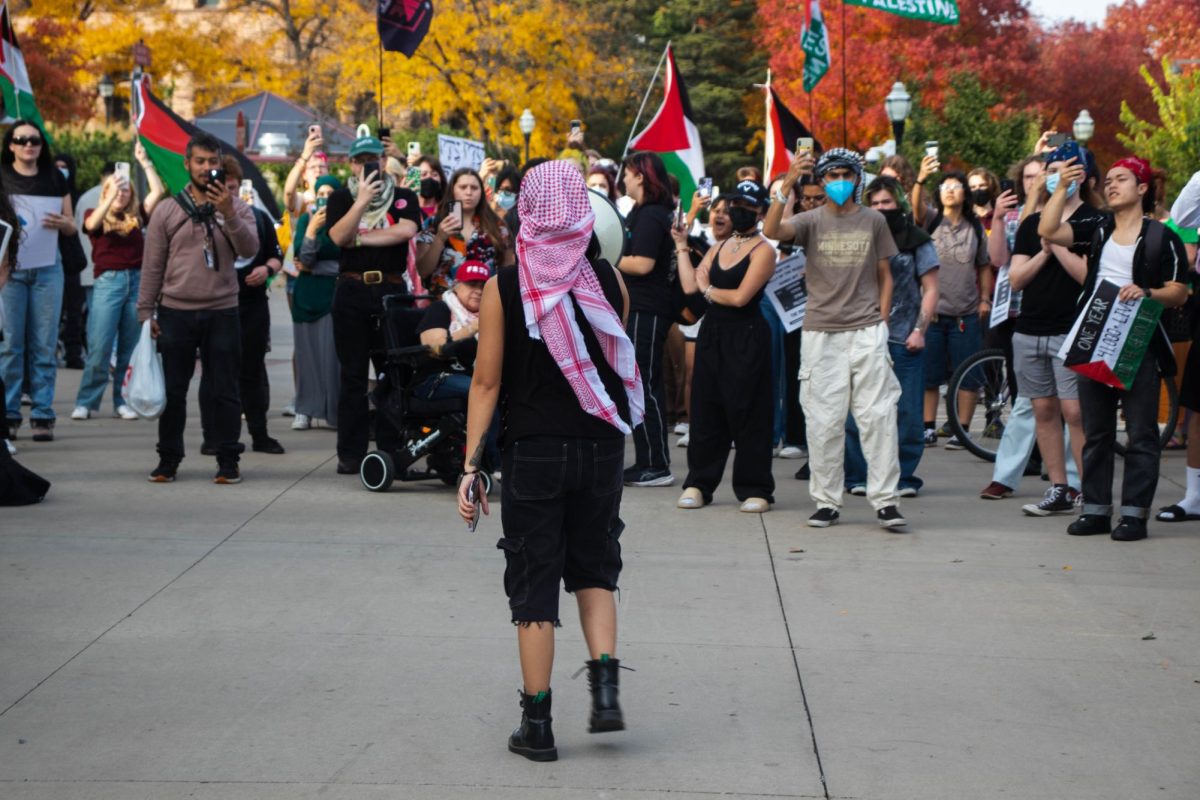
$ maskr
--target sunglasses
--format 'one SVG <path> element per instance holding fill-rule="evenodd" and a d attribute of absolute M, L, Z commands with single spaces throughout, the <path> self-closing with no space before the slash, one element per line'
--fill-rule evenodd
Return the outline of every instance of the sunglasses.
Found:
<path fill-rule="evenodd" d="M 34 136 L 30 137 L 21 137 L 17 136 L 12 138 L 12 143 L 18 146 L 26 146 L 39 147 L 43 144 L 43 140 L 39 137 Z"/>

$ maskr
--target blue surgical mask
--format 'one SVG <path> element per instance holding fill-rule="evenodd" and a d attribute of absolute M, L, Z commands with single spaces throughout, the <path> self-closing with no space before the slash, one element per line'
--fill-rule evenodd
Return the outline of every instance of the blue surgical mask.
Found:
<path fill-rule="evenodd" d="M 1046 189 L 1051 194 L 1055 193 L 1060 181 L 1060 177 L 1059 173 L 1048 174 L 1046 180 Z M 1078 183 L 1073 180 L 1067 188 L 1067 196 L 1070 197 L 1074 195 L 1078 189 Z"/>
<path fill-rule="evenodd" d="M 500 191 L 496 193 L 496 204 L 506 212 L 515 206 L 517 199 L 516 194 L 510 192 Z"/>
<path fill-rule="evenodd" d="M 63 177 L 68 180 L 70 179 L 70 173 L 68 168 L 64 167 L 58 167 L 59 170 Z"/>
<path fill-rule="evenodd" d="M 837 180 L 825 184 L 824 188 L 827 196 L 838 206 L 844 205 L 854 194 L 855 186 L 855 182 L 850 180 Z"/>

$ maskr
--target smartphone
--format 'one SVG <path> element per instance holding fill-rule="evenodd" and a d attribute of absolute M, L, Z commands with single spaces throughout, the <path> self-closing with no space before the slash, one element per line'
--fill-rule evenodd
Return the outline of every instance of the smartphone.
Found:
<path fill-rule="evenodd" d="M 925 151 L 926 157 L 931 157 L 937 159 L 939 154 L 939 145 L 938 141 L 927 141 L 925 144 Z"/>
<path fill-rule="evenodd" d="M 719 186 L 714 184 L 711 189 L 710 198 L 715 201 L 716 198 L 720 196 L 720 190 Z"/>
<path fill-rule="evenodd" d="M 713 180 L 710 176 L 701 177 L 698 187 L 698 189 L 702 195 L 712 197 L 713 184 Z"/>
<path fill-rule="evenodd" d="M 327 197 L 318 197 L 315 202 L 315 210 L 320 210 L 326 207 L 327 203 Z"/>
<path fill-rule="evenodd" d="M 811 154 L 814 150 L 814 139 L 811 137 L 801 137 L 797 139 L 796 148 L 797 153 L 805 151 Z"/>
<path fill-rule="evenodd" d="M 226 172 L 222 169 L 211 169 L 209 172 L 209 183 L 211 184 L 215 183 L 224 184 L 226 179 Z"/>
<path fill-rule="evenodd" d="M 114 169 L 114 175 L 125 183 L 130 184 L 131 166 L 129 162 L 116 162 Z"/>
<path fill-rule="evenodd" d="M 308 127 L 308 132 L 310 136 L 314 134 L 321 135 L 321 129 L 320 125 L 314 124 Z"/>
<path fill-rule="evenodd" d="M 391 139 L 391 128 L 382 126 L 378 128 L 378 137 L 381 139 Z"/>
<path fill-rule="evenodd" d="M 239 192 L 239 196 L 244 202 L 253 204 L 254 200 L 254 189 L 252 179 L 245 179 L 241 181 Z"/>
<path fill-rule="evenodd" d="M 1009 179 L 1002 179 L 1000 182 L 1000 190 L 1001 194 L 1008 192 L 1015 192 L 1015 182 Z"/>
<path fill-rule="evenodd" d="M 363 165 L 363 172 L 362 179 L 364 182 L 377 177 L 380 171 L 380 165 L 378 161 L 371 161 L 373 162 L 368 162 Z"/>
<path fill-rule="evenodd" d="M 449 216 L 457 220 L 461 226 L 463 220 L 462 213 L 462 206 L 460 201 L 452 201 L 449 212 Z"/>
<path fill-rule="evenodd" d="M 406 183 L 413 185 L 418 185 L 420 182 L 420 168 L 415 166 L 408 168 L 406 172 Z"/>
<path fill-rule="evenodd" d="M 471 480 L 468 485 L 467 496 L 468 502 L 474 507 L 474 512 L 472 520 L 467 523 L 467 529 L 470 533 L 475 531 L 481 516 L 482 499 L 482 495 L 480 491 L 480 479 L 477 473 Z"/>
<path fill-rule="evenodd" d="M 578 119 L 574 119 L 570 121 L 570 127 L 572 132 L 579 131 L 582 127 L 582 121 Z"/>
<path fill-rule="evenodd" d="M 421 146 L 419 142 L 415 141 L 409 141 L 408 144 L 408 154 L 411 156 L 421 156 Z"/>
<path fill-rule="evenodd" d="M 1047 146 L 1051 149 L 1056 149 L 1070 140 L 1070 136 L 1065 133 L 1056 133 L 1047 138 Z"/>

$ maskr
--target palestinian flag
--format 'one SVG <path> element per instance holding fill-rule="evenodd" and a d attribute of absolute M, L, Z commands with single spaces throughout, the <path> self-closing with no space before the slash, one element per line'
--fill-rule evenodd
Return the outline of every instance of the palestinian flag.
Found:
<path fill-rule="evenodd" d="M 1067 367 L 1091 379 L 1118 389 L 1128 389 L 1135 377 L 1159 328 L 1158 323 L 1164 307 L 1156 301 L 1148 299 L 1125 301 L 1119 299 L 1120 286 L 1106 279 L 1100 282 L 1075 322 L 1071 331 L 1058 354 Z"/>
<path fill-rule="evenodd" d="M 143 75 L 134 81 L 135 124 L 139 138 L 160 176 L 171 193 L 182 191 L 190 180 L 184 161 L 188 140 L 201 129 L 182 119 L 151 93 L 148 79 Z M 278 207 L 271 189 L 256 165 L 229 143 L 221 141 L 222 153 L 233 156 L 239 163 L 246 179 L 252 180 L 262 208 L 276 220 L 280 218 Z"/>
<path fill-rule="evenodd" d="M 630 142 L 630 149 L 659 153 L 669 173 L 676 176 L 680 184 L 680 198 L 685 210 L 690 209 L 691 200 L 704 173 L 704 163 L 700 138 L 686 88 L 677 70 L 672 48 L 668 45 L 666 56 L 665 95 L 662 103 L 654 117 L 643 131 Z"/>
<path fill-rule="evenodd" d="M 44 121 L 35 103 L 23 55 L 16 39 L 6 1 L 0 3 L 0 94 L 3 100 L 4 108 L 3 121 L 10 122 L 22 118 L 33 120 L 45 131 Z"/>
<path fill-rule="evenodd" d="M 797 139 L 803 137 L 812 137 L 812 134 L 783 103 L 769 83 L 766 88 L 766 145 L 764 177 L 768 185 L 773 179 L 787 171 L 794 156 Z M 814 140 L 814 153 L 822 150 L 820 144 Z"/>

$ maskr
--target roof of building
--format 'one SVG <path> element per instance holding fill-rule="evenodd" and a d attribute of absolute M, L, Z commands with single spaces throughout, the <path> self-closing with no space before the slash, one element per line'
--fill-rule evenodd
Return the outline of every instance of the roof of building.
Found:
<path fill-rule="evenodd" d="M 239 111 L 244 114 L 247 128 L 246 151 L 250 153 L 261 153 L 264 148 L 263 136 L 268 135 L 267 142 L 274 140 L 277 145 L 285 145 L 288 153 L 299 153 L 308 134 L 308 127 L 313 124 L 321 124 L 327 153 L 345 155 L 356 137 L 354 128 L 336 121 L 324 118 L 317 111 L 293 102 L 273 93 L 264 91 L 198 117 L 194 121 L 198 127 L 230 143 L 236 142 L 236 122 Z"/>

